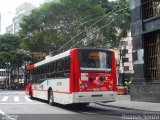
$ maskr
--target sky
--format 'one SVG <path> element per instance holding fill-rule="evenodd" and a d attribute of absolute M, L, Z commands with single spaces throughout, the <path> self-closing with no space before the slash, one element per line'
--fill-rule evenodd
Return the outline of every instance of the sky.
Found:
<path fill-rule="evenodd" d="M 15 15 L 15 10 L 17 7 L 25 2 L 27 2 L 31 3 L 37 7 L 39 7 L 41 3 L 42 4 L 43 4 L 45 0 L 0 0 L 0 5 L 1 21 L 1 33 L 5 33 L 5 31 L 6 27 L 10 25 L 12 23 L 12 19 Z"/>

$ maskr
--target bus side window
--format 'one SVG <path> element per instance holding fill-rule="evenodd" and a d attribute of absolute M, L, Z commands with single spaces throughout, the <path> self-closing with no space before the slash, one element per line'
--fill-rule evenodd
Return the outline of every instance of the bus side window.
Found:
<path fill-rule="evenodd" d="M 49 64 L 47 64 L 46 72 L 49 73 L 50 73 L 49 68 Z"/>
<path fill-rule="evenodd" d="M 51 63 L 49 63 L 48 66 L 48 73 L 51 73 Z"/>
<path fill-rule="evenodd" d="M 52 62 L 48 64 L 47 67 L 48 73 L 47 71 L 46 78 L 55 78 L 55 62 Z"/>
<path fill-rule="evenodd" d="M 45 81 L 46 80 L 46 76 L 47 75 L 43 74 L 39 76 L 39 83 L 41 83 Z"/>
<path fill-rule="evenodd" d="M 42 69 L 42 73 L 40 74 L 45 74 L 46 72 L 46 65 L 45 65 L 41 67 Z"/>
<path fill-rule="evenodd" d="M 57 72 L 59 72 L 63 71 L 64 65 L 64 59 L 61 59 L 57 61 Z"/>
<path fill-rule="evenodd" d="M 49 67 L 50 67 L 50 73 L 56 72 L 55 71 L 55 62 L 52 62 Z"/>
<path fill-rule="evenodd" d="M 70 57 L 65 58 L 65 59 L 64 63 L 65 61 L 64 68 L 64 77 L 67 78 L 70 76 Z"/>
<path fill-rule="evenodd" d="M 59 59 L 61 60 L 56 61 L 56 77 L 63 77 L 64 63 L 64 59 Z"/>

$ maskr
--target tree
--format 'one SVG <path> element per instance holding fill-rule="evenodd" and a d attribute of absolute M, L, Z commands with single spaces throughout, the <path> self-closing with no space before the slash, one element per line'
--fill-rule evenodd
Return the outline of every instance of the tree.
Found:
<path fill-rule="evenodd" d="M 15 50 L 19 48 L 19 37 L 15 35 L 11 34 L 3 34 L 5 35 L 0 35 L 0 51 L 6 51 L 7 52 L 8 51 Z"/>
<path fill-rule="evenodd" d="M 19 40 L 18 36 L 10 34 L 3 34 L 5 35 L 0 35 L 0 62 L 3 66 L 4 65 L 9 62 L 10 62 L 11 56 L 13 55 L 10 54 L 10 50 L 11 51 L 15 50 L 19 48 Z"/>
<path fill-rule="evenodd" d="M 23 40 L 22 39 L 22 44 L 21 44 L 24 48 L 29 49 L 32 51 L 43 51 L 47 52 L 47 50 L 51 51 L 55 50 L 59 48 L 65 43 L 72 38 L 96 21 L 95 17 L 99 18 L 106 14 L 105 13 L 104 9 L 102 8 L 98 5 L 94 4 L 89 0 L 80 0 L 82 1 L 76 0 L 60 0 L 60 2 L 52 2 L 46 3 L 43 5 L 38 9 L 34 10 L 30 16 L 26 17 L 23 18 L 23 22 L 21 24 L 21 28 L 20 35 Z M 74 44 L 78 41 L 82 39 L 87 36 L 86 32 L 85 32 L 80 35 L 74 40 L 72 41 L 70 45 Z M 90 30 L 94 29 L 94 27 L 101 26 L 105 23 L 105 19 L 99 23 L 91 28 Z M 46 50 L 41 46 L 45 46 L 49 49 Z M 32 21 L 34 22 L 29 22 Z M 38 45 L 36 44 L 39 43 Z"/>
<path fill-rule="evenodd" d="M 57 2 L 52 2 L 54 1 L 47 2 L 40 7 L 32 11 L 32 13 L 28 16 L 23 17 L 23 19 L 20 25 L 21 29 L 19 33 L 21 40 L 22 38 L 21 45 L 22 47 L 32 52 L 45 52 L 49 53 L 50 52 L 59 50 L 60 51 L 66 50 L 73 47 L 83 46 L 85 41 L 87 46 L 106 46 L 109 42 L 113 46 L 118 46 L 119 40 L 124 34 L 128 30 L 130 15 L 127 0 L 121 0 L 123 1 L 118 0 L 115 2 L 108 2 L 108 0 L 60 0 Z M 116 30 L 120 28 L 120 33 Z"/>
<path fill-rule="evenodd" d="M 126 8 L 124 12 L 123 11 L 123 16 L 116 22 L 120 23 L 116 26 L 119 28 L 119 34 L 118 34 L 116 39 L 117 43 L 117 47 L 119 44 L 119 42 L 122 38 L 127 37 L 127 34 L 130 29 L 131 21 L 131 12 L 128 6 L 127 8 L 126 6 L 130 5 L 129 4 L 128 2 L 130 1 L 126 0 L 119 0 L 117 4 L 120 4 L 120 9 L 125 8 L 125 6 Z"/>
<path fill-rule="evenodd" d="M 8 70 L 11 76 L 10 77 L 12 80 L 10 81 L 13 81 L 13 72 L 14 70 L 18 69 L 27 62 L 31 60 L 31 58 L 30 54 L 25 51 L 21 50 L 19 46 L 19 37 L 15 35 L 9 34 L 3 34 L 5 35 L 0 35 L 0 66 L 7 69 L 7 72 Z"/>

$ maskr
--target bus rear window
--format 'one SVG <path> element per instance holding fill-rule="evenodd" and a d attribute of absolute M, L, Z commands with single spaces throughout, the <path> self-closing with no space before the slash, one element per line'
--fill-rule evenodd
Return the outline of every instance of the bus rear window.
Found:
<path fill-rule="evenodd" d="M 81 70 L 98 71 L 106 71 L 110 72 L 111 70 L 111 53 L 109 52 L 93 51 L 79 51 L 79 60 L 80 68 Z"/>

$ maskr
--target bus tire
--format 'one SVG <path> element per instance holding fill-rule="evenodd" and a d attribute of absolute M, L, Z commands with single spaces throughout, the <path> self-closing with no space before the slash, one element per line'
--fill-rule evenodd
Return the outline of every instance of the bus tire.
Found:
<path fill-rule="evenodd" d="M 53 93 L 50 89 L 48 96 L 48 104 L 53 105 L 54 102 Z"/>

